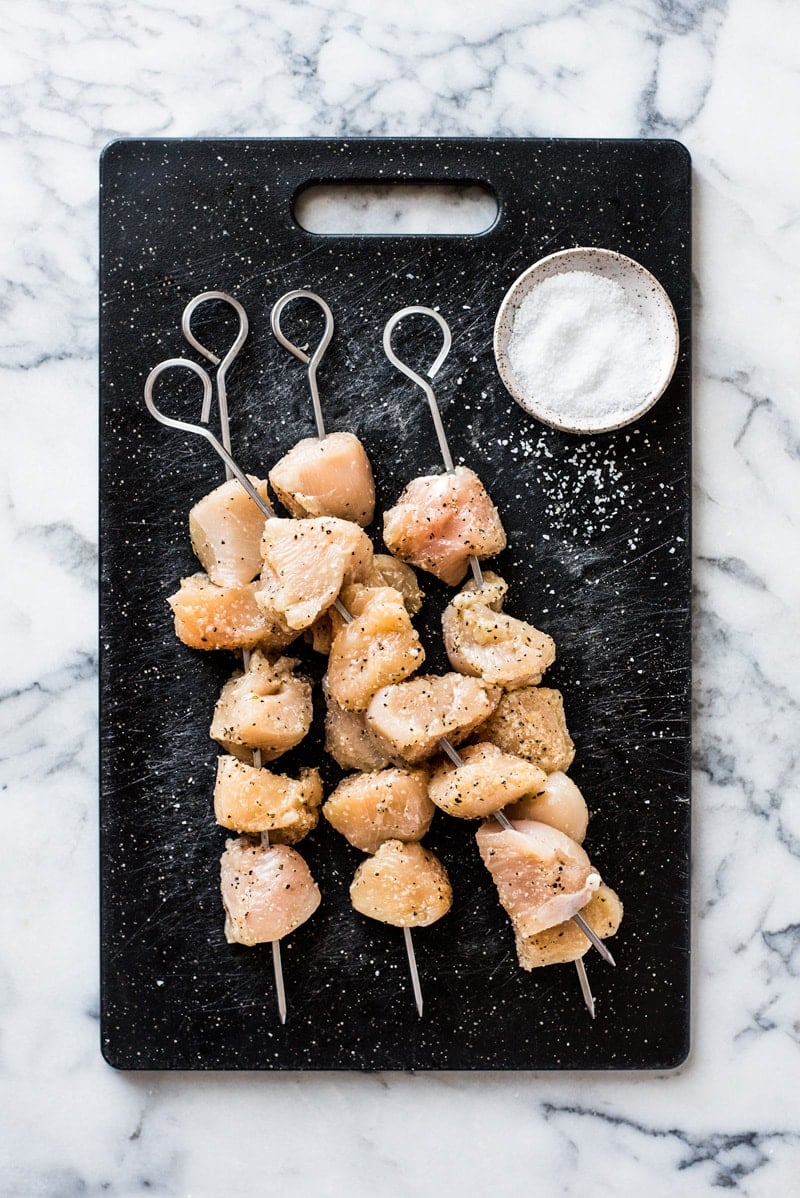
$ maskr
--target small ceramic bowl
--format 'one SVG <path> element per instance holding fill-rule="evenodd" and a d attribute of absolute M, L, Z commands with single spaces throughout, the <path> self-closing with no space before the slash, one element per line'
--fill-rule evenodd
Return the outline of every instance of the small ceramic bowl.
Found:
<path fill-rule="evenodd" d="M 525 411 L 551 427 L 574 433 L 598 433 L 620 428 L 638 419 L 654 405 L 667 388 L 677 363 L 679 344 L 678 324 L 673 306 L 665 290 L 655 277 L 638 262 L 615 251 L 599 248 L 577 247 L 552 254 L 537 261 L 520 275 L 507 292 L 498 311 L 494 331 L 494 353 L 499 374 L 507 390 Z M 634 396 L 621 398 L 614 410 L 596 416 L 578 415 L 568 410 L 568 405 L 546 393 L 527 394 L 514 375 L 509 356 L 509 343 L 517 311 L 526 297 L 545 280 L 554 276 L 582 270 L 612 280 L 621 286 L 644 324 L 645 337 L 656 347 L 655 366 L 650 369 Z"/>

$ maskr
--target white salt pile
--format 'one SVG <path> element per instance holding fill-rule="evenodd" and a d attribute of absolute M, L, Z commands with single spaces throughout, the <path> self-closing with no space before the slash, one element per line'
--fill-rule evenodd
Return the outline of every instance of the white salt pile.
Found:
<path fill-rule="evenodd" d="M 572 270 L 542 278 L 529 292 L 515 314 L 507 351 L 509 367 L 519 393 L 530 400 L 533 413 L 562 426 L 579 427 L 588 421 L 626 422 L 664 384 L 664 330 L 634 294 L 615 280 L 590 271 Z"/>

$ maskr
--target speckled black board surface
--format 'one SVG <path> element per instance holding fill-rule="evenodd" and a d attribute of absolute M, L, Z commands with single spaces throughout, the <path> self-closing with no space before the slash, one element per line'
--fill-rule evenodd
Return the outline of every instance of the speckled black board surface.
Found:
<path fill-rule="evenodd" d="M 101 747 L 102 1047 L 108 1062 L 129 1069 L 561 1069 L 670 1068 L 685 1058 L 689 1043 L 690 433 L 690 164 L 684 147 L 669 141 L 469 140 L 117 141 L 103 155 L 101 196 Z M 269 333 L 269 308 L 284 290 L 314 288 L 333 306 L 338 331 L 319 374 L 328 427 L 357 431 L 374 461 L 381 509 L 417 474 L 441 469 L 428 411 L 418 390 L 390 366 L 380 345 L 384 322 L 399 306 L 438 306 L 453 327 L 453 349 L 436 382 L 454 456 L 478 470 L 501 512 L 510 544 L 495 565 L 511 584 L 507 610 L 533 621 L 556 638 L 559 659 L 544 681 L 561 689 L 577 753 L 572 772 L 592 811 L 586 848 L 627 906 L 611 969 L 593 952 L 585 958 L 597 1002 L 597 1022 L 588 1019 L 572 965 L 526 974 L 517 967 L 510 926 L 474 847 L 474 826 L 437 815 L 427 841 L 449 868 L 456 895 L 451 915 L 415 936 L 426 1009 L 418 1020 L 408 982 L 401 933 L 352 913 L 346 889 L 362 856 L 324 823 L 301 846 L 323 893 L 316 916 L 282 943 L 290 1019 L 282 1028 L 276 1016 L 269 949 L 226 945 L 218 892 L 218 860 L 226 834 L 214 824 L 211 798 L 217 749 L 206 734 L 216 695 L 235 664 L 232 655 L 194 653 L 175 640 L 165 598 L 195 566 L 186 530 L 188 507 L 221 480 L 221 465 L 205 442 L 160 428 L 145 411 L 141 390 L 150 367 L 167 357 L 193 354 L 180 337 L 181 309 L 199 291 L 222 288 L 240 298 L 250 316 L 252 335 L 228 378 L 234 452 L 247 471 L 262 473 L 313 425 L 303 371 Z M 604 246 L 634 256 L 662 280 L 678 312 L 683 346 L 674 382 L 652 412 L 633 427 L 589 440 L 538 426 L 509 399 L 495 371 L 491 341 L 494 316 L 507 287 L 527 265 L 549 252 L 579 244 Z M 292 221 L 291 196 L 311 179 L 484 180 L 500 199 L 499 222 L 482 237 L 325 237 L 306 234 Z M 419 622 L 431 670 L 446 669 L 438 624 L 448 589 L 425 575 L 426 604 Z M 197 420 L 198 388 L 167 375 L 156 395 L 161 407 Z M 422 320 L 396 341 L 402 356 L 426 365 L 438 350 L 437 334 Z M 233 327 L 221 307 L 204 313 L 195 328 L 207 344 L 227 348 Z M 329 784 L 339 776 L 322 751 L 318 722 L 310 737 L 281 764 L 320 763 Z M 287 311 L 287 332 L 316 337 L 315 312 Z M 306 667 L 319 678 L 323 660 L 301 648 Z"/>

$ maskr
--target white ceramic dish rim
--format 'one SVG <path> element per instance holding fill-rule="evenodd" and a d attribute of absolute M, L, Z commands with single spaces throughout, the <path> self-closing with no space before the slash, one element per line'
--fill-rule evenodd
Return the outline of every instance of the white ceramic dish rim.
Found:
<path fill-rule="evenodd" d="M 495 322 L 493 341 L 495 361 L 503 384 L 514 399 L 526 412 L 548 426 L 562 431 L 587 434 L 613 431 L 636 421 L 649 411 L 664 393 L 672 378 L 678 359 L 680 341 L 677 317 L 670 298 L 660 281 L 638 261 L 617 251 L 599 247 L 578 246 L 552 253 L 538 260 L 521 273 L 507 291 L 499 308 Z M 558 419 L 553 410 L 541 406 L 519 390 L 508 363 L 507 349 L 516 310 L 540 277 L 560 273 L 559 265 L 568 270 L 571 261 L 585 263 L 589 256 L 616 263 L 645 281 L 655 296 L 658 305 L 670 325 L 670 340 L 664 344 L 664 369 L 657 385 L 636 408 L 623 413 L 615 412 L 594 420 L 575 421 L 568 423 Z"/>

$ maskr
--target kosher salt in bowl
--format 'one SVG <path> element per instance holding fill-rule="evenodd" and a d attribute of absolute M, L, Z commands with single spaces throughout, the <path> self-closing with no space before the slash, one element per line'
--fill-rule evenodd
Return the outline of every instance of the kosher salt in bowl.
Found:
<path fill-rule="evenodd" d="M 679 348 L 679 332 L 674 308 L 661 283 L 638 262 L 618 252 L 601 248 L 579 247 L 550 254 L 526 269 L 511 286 L 499 307 L 494 330 L 494 353 L 499 374 L 507 390 L 526 412 L 553 428 L 576 433 L 600 433 L 620 428 L 642 417 L 664 393 L 675 370 Z"/>

